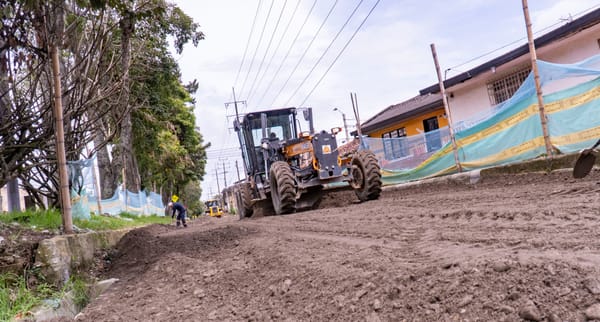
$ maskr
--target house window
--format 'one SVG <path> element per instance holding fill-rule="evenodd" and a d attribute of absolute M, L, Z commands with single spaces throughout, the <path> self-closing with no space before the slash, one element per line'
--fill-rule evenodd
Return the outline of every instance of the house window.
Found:
<path fill-rule="evenodd" d="M 405 138 L 406 136 L 406 130 L 404 127 L 382 134 L 385 157 L 389 160 L 400 158 L 408 155 L 408 145 Z"/>
<path fill-rule="evenodd" d="M 439 125 L 437 117 L 433 117 L 423 120 L 423 122 L 427 151 L 430 152 L 436 151 L 440 149 L 442 145 L 441 140 L 439 129 Z"/>
<path fill-rule="evenodd" d="M 487 84 L 488 92 L 492 106 L 499 104 L 505 101 L 511 97 L 518 89 L 529 74 L 531 69 L 530 67 L 517 71 L 507 76 Z"/>

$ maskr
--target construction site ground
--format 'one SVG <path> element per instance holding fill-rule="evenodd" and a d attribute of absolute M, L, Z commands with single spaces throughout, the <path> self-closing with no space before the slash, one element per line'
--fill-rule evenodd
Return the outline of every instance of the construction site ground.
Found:
<path fill-rule="evenodd" d="M 352 191 L 327 192 L 318 210 L 282 216 L 271 216 L 238 220 L 237 216 L 203 217 L 191 221 L 188 228 L 177 230 L 174 226 L 154 225 L 132 231 L 121 240 L 102 276 L 120 280 L 81 312 L 77 321 L 406 321 L 580 321 L 600 319 L 600 172 L 596 169 L 585 179 L 573 179 L 570 168 L 549 173 L 491 174 L 481 177 L 477 183 L 446 181 L 386 187 L 379 200 L 359 203 Z"/>

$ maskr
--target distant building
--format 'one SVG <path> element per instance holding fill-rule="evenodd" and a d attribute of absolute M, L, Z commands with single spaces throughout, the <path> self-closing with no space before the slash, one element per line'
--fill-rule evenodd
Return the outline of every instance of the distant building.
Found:
<path fill-rule="evenodd" d="M 448 123 L 438 83 L 420 90 L 419 95 L 408 100 L 388 107 L 366 121 L 361 126 L 362 133 L 370 137 L 383 139 L 381 145 L 375 148 L 385 155 L 386 160 L 402 159 L 405 155 L 413 157 L 413 163 L 418 163 L 426 158 L 450 140 L 447 129 Z M 528 75 L 531 69 L 531 65 L 528 45 L 526 41 L 522 46 L 467 71 L 444 81 L 454 128 L 459 129 L 468 127 L 474 122 L 493 112 L 494 106 L 503 102 L 512 96 Z M 564 64 L 578 62 L 600 53 L 600 8 L 587 14 L 535 39 L 538 60 Z M 425 134 L 424 144 L 407 146 L 397 140 L 385 140 L 390 138 L 415 136 L 420 134 Z M 545 89 L 544 94 L 576 84 L 569 84 L 565 82 L 552 85 L 556 88 Z M 436 135 L 426 135 L 433 130 Z"/>
<path fill-rule="evenodd" d="M 9 199 L 8 184 L 1 188 L 0 189 L 0 213 L 9 211 Z M 29 203 L 29 197 L 26 191 L 22 189 L 19 189 L 19 200 L 18 211 L 24 211 Z"/>

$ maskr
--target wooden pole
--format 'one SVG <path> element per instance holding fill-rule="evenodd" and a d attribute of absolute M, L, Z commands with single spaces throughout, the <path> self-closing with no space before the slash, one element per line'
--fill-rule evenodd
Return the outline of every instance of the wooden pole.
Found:
<path fill-rule="evenodd" d="M 435 44 L 431 43 L 431 49 L 439 83 L 440 92 L 441 94 L 444 107 L 448 120 L 448 124 L 451 141 L 453 149 L 454 157 L 458 172 L 462 172 L 462 166 L 459 160 L 459 156 L 453 128 L 453 123 L 451 114 L 448 102 L 442 77 L 439 63 L 435 47 Z"/>
<path fill-rule="evenodd" d="M 56 132 L 57 168 L 58 166 L 60 192 L 62 211 L 62 222 L 65 235 L 73 233 L 72 213 L 67 168 L 66 155 L 64 137 L 63 110 L 62 103 L 59 58 L 57 45 L 53 44 L 50 49 L 51 53 L 51 57 L 54 91 L 54 104 L 53 109 L 55 121 Z"/>
<path fill-rule="evenodd" d="M 533 35 L 531 27 L 532 25 L 530 19 L 527 0 L 522 0 L 523 9 L 527 32 L 531 62 L 535 83 L 540 116 L 543 135 L 547 154 L 547 158 L 552 159 L 553 157 L 553 148 L 550 141 L 547 123 L 547 117 L 546 117 L 543 99 L 543 95 L 541 87 L 538 69 L 536 52 Z"/>
<path fill-rule="evenodd" d="M 360 138 L 362 138 L 362 134 L 361 127 L 359 112 L 357 99 L 356 94 L 357 93 L 350 93 L 353 110 L 355 116 L 356 122 L 357 132 Z"/>
<path fill-rule="evenodd" d="M 95 195 L 96 195 L 98 211 L 98 215 L 102 215 L 101 195 L 101 191 L 99 181 L 96 174 L 96 162 L 92 160 L 92 167 L 91 167 L 94 186 L 94 187 L 96 191 Z"/>
<path fill-rule="evenodd" d="M 128 210 L 128 197 L 127 180 L 125 166 L 123 166 L 122 171 L 123 187 L 124 191 L 125 207 L 125 212 L 129 211 Z M 122 159 L 125 160 L 125 158 Z M 122 164 L 125 165 L 125 163 Z"/>

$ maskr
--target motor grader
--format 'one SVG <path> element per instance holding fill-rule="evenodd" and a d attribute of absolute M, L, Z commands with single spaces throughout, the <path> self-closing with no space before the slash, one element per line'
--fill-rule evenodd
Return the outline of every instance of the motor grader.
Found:
<path fill-rule="evenodd" d="M 221 217 L 223 214 L 223 209 L 222 209 L 220 201 L 216 199 L 210 199 L 205 202 L 206 210 L 205 209 L 206 214 L 210 216 L 211 217 Z"/>
<path fill-rule="evenodd" d="M 340 127 L 314 133 L 312 108 L 296 108 L 292 107 L 248 113 L 241 118 L 237 115 L 234 124 L 234 128 L 238 135 L 245 170 L 247 177 L 235 185 L 234 190 L 236 206 L 240 219 L 252 216 L 256 207 L 263 209 L 272 205 L 271 211 L 278 215 L 291 213 L 302 210 L 316 208 L 320 202 L 324 188 L 340 186 L 353 189 L 360 201 L 377 199 L 380 195 L 382 183 L 380 169 L 375 155 L 367 149 L 347 149 L 343 154 L 337 145 L 336 134 L 342 131 Z"/>

